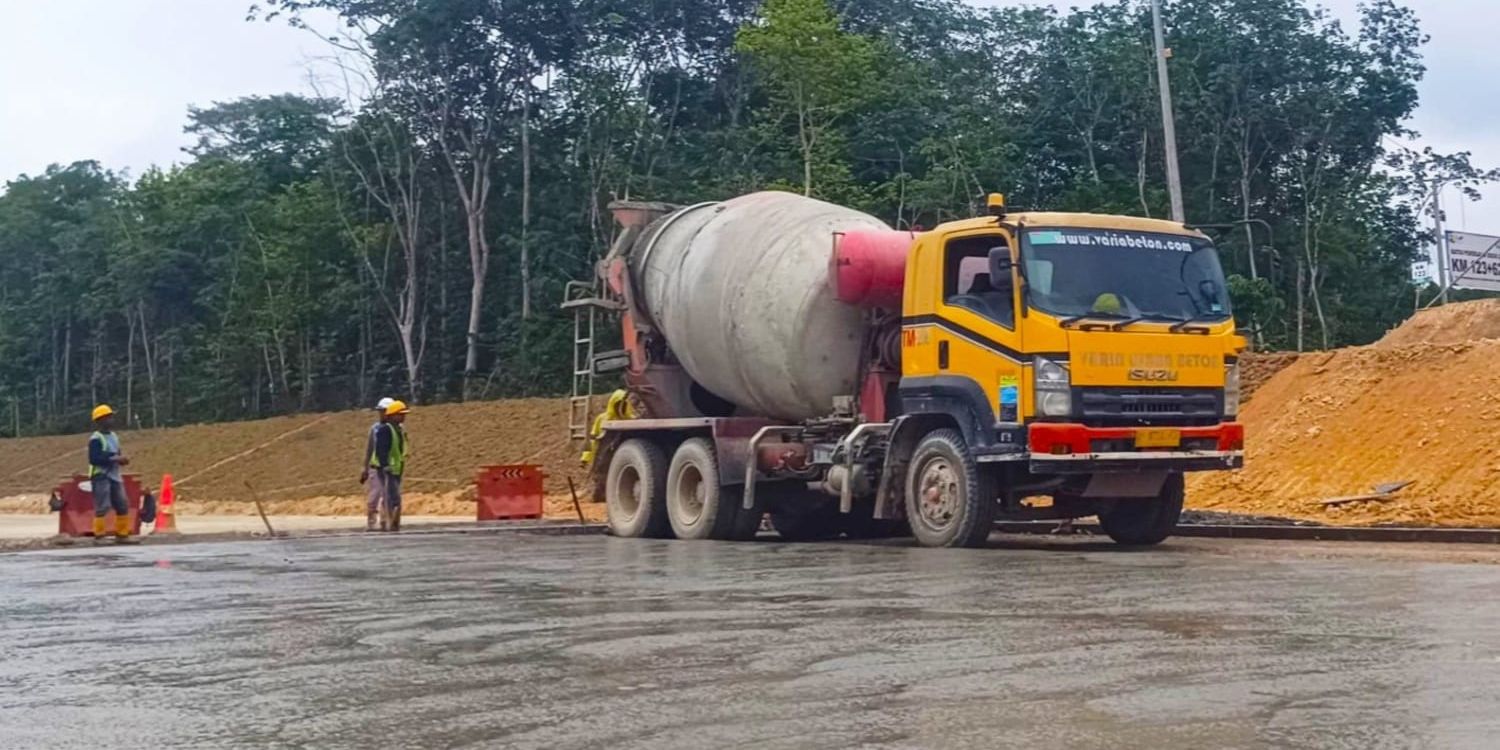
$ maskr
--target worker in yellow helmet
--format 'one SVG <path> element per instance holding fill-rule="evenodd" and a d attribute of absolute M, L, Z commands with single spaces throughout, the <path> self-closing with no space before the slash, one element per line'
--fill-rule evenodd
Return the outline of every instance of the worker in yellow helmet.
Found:
<path fill-rule="evenodd" d="M 89 476 L 94 505 L 93 535 L 96 543 L 104 539 L 106 532 L 106 516 L 113 510 L 116 519 L 114 532 L 117 543 L 133 543 L 128 504 L 121 468 L 131 462 L 121 451 L 119 437 L 114 431 L 114 410 L 106 404 L 100 404 L 93 409 L 91 417 L 95 427 L 88 444 Z"/>
<path fill-rule="evenodd" d="M 404 401 L 394 400 L 385 409 L 383 422 L 376 426 L 374 452 L 370 459 L 370 468 L 374 470 L 373 480 L 382 483 L 384 512 L 380 521 L 380 530 L 399 531 L 401 516 L 401 484 L 409 451 L 409 442 L 403 427 L 404 420 L 410 409 Z"/>
<path fill-rule="evenodd" d="M 613 392 L 608 399 L 605 409 L 596 417 L 591 426 L 587 443 L 581 457 L 581 464 L 585 467 L 591 466 L 597 452 L 598 443 L 604 432 L 603 427 L 606 422 L 636 418 L 635 409 L 631 404 L 626 390 L 620 389 Z"/>

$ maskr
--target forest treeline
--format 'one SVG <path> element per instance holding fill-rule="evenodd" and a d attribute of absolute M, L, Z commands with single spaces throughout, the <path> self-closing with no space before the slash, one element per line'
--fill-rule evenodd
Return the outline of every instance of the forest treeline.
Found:
<path fill-rule="evenodd" d="M 561 393 L 567 388 L 572 325 L 557 307 L 567 280 L 587 278 L 613 232 L 605 204 L 618 197 L 690 203 L 776 187 L 858 207 L 898 227 L 925 227 L 977 212 L 987 191 L 1007 192 L 1012 206 L 1166 216 L 1167 199 L 1149 9 L 1142 0 L 1113 0 L 1070 12 L 973 6 L 948 0 L 262 0 L 246 21 L 300 25 L 311 10 L 337 15 L 338 29 L 317 29 L 327 47 L 315 94 L 250 97 L 191 109 L 184 126 L 195 142 L 180 164 L 131 177 L 90 161 L 12 179 L 0 197 L 0 436 L 81 428 L 91 403 L 108 400 L 143 427 L 351 407 L 394 393 L 422 402 Z M 1440 180 L 1468 188 L 1484 177 L 1464 156 L 1402 149 L 1422 72 L 1423 35 L 1414 14 L 1392 0 L 1367 0 L 1356 24 L 1341 24 L 1306 0 L 1173 0 L 1165 10 L 1189 223 L 1216 224 L 1239 315 L 1263 348 L 1305 349 L 1369 342 L 1411 311 L 1410 261 L 1422 244 L 1426 197 Z"/>

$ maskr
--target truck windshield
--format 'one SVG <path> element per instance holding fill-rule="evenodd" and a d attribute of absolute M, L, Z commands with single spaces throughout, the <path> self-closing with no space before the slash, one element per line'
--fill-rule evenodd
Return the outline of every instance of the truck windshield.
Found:
<path fill-rule="evenodd" d="M 1023 236 L 1022 255 L 1027 281 L 1027 305 L 1062 318 L 1097 316 L 1111 319 L 1214 322 L 1230 319 L 1232 312 L 1220 261 L 1214 248 L 1207 240 L 1182 235 L 1090 229 L 1056 228 L 1029 229 Z"/>

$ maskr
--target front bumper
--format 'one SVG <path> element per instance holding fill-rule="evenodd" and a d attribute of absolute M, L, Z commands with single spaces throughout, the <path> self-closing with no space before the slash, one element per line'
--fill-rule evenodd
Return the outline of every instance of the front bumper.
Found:
<path fill-rule="evenodd" d="M 1028 426 L 1028 440 L 1030 471 L 1040 474 L 1117 472 L 1173 471 L 1188 472 L 1238 469 L 1243 466 L 1244 427 L 1237 423 L 1222 423 L 1215 426 L 1171 428 L 1180 432 L 1183 447 L 1174 449 L 1119 449 L 1133 443 L 1140 428 L 1116 427 L 1090 427 L 1082 424 L 1044 423 Z"/>

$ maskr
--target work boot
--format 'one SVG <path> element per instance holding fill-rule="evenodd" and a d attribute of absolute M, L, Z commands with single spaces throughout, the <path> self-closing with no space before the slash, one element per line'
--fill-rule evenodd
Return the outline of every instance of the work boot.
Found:
<path fill-rule="evenodd" d="M 366 532 L 374 532 L 380 530 L 379 521 L 379 515 L 378 511 L 369 511 L 367 514 L 367 523 Z"/>
<path fill-rule="evenodd" d="M 105 538 L 106 522 L 104 517 L 94 517 L 92 525 L 92 534 L 94 543 L 99 544 L 103 542 Z"/>
<path fill-rule="evenodd" d="M 388 531 L 390 526 L 389 513 L 383 506 L 378 512 L 378 530 L 382 532 Z"/>
<path fill-rule="evenodd" d="M 117 516 L 116 525 L 115 540 L 117 544 L 134 544 L 139 543 L 131 535 L 131 526 L 129 516 Z"/>
<path fill-rule="evenodd" d="M 401 514 L 401 510 L 399 507 L 391 510 L 390 515 L 390 531 L 395 532 L 399 532 L 400 528 Z"/>

